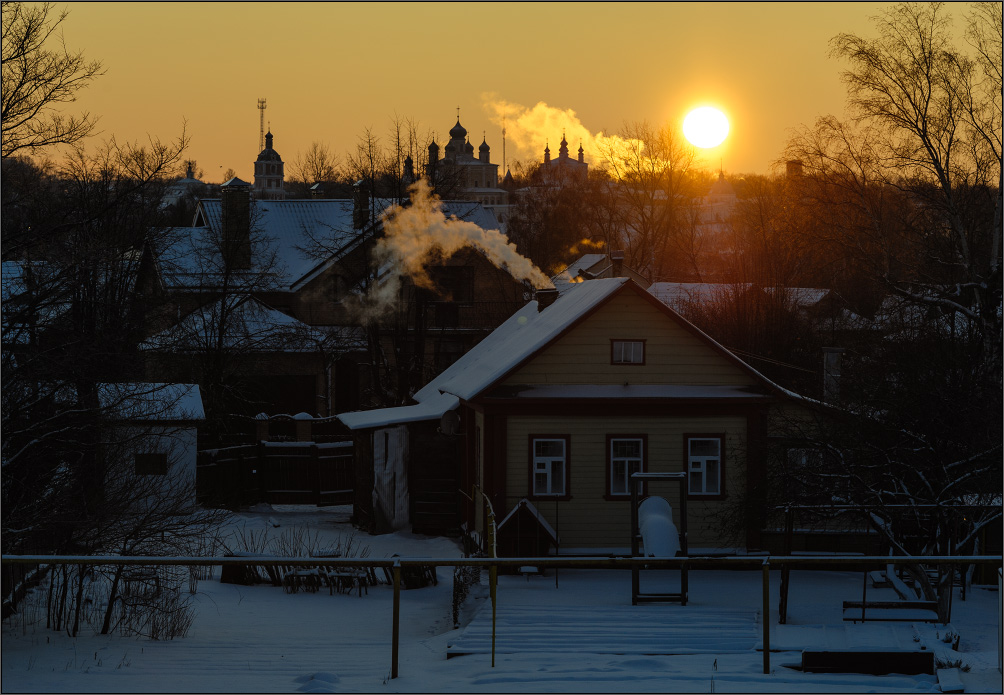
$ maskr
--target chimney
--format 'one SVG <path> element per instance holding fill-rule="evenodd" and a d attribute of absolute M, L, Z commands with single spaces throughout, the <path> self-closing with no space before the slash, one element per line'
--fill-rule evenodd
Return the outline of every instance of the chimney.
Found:
<path fill-rule="evenodd" d="M 788 178 L 796 178 L 802 176 L 803 170 L 803 162 L 800 160 L 790 160 L 786 162 L 786 173 Z"/>
<path fill-rule="evenodd" d="M 370 209 L 369 193 L 366 187 L 365 181 L 359 180 L 353 186 L 353 228 L 357 230 L 361 230 L 365 228 L 370 221 Z"/>
<path fill-rule="evenodd" d="M 235 269 L 246 269 L 250 267 L 251 261 L 250 234 L 250 211 L 251 185 L 235 177 L 221 186 L 221 217 L 222 247 L 225 266 Z"/>
<path fill-rule="evenodd" d="M 623 272 L 624 250 L 614 250 L 609 253 L 609 257 L 612 265 L 612 273 L 611 277 L 617 278 L 623 276 Z"/>
<path fill-rule="evenodd" d="M 538 303 L 538 312 L 542 311 L 553 303 L 559 296 L 558 290 L 554 288 L 542 288 L 535 291 L 535 298 Z"/>
<path fill-rule="evenodd" d="M 842 355 L 846 349 L 835 347 L 823 347 L 823 354 L 824 361 L 823 368 L 823 399 L 824 403 L 835 404 L 840 401 L 840 383 Z"/>

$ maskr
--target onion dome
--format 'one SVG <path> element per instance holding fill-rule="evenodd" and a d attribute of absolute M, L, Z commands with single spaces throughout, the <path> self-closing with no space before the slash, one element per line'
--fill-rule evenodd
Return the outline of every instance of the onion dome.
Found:
<path fill-rule="evenodd" d="M 474 147 L 473 146 L 468 139 L 464 147 L 464 151 L 468 154 L 469 154 L 473 155 L 474 151 Z"/>
<path fill-rule="evenodd" d="M 273 161 L 277 162 L 282 160 L 280 156 L 273 148 L 273 136 L 270 131 L 265 135 L 266 144 L 265 149 L 261 151 L 256 161 Z"/>
<path fill-rule="evenodd" d="M 460 124 L 459 119 L 456 124 L 449 132 L 451 139 L 464 139 L 467 135 L 467 130 Z"/>
<path fill-rule="evenodd" d="M 478 148 L 479 152 L 489 152 L 490 148 L 487 144 L 486 142 L 486 138 L 483 138 L 483 142 L 481 144 Z"/>

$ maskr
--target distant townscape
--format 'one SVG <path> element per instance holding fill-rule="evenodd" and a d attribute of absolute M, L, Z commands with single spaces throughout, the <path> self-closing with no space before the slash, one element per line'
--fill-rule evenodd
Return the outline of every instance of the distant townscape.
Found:
<path fill-rule="evenodd" d="M 572 142 L 557 128 L 534 160 L 507 159 L 504 128 L 497 140 L 478 118 L 451 112 L 430 130 L 398 118 L 388 139 L 366 132 L 343 158 L 318 141 L 296 155 L 283 150 L 283 123 L 266 123 L 259 99 L 260 142 L 247 142 L 248 182 L 231 169 L 211 183 L 181 137 L 142 144 L 94 140 L 91 115 L 69 116 L 73 94 L 100 77 L 102 67 L 46 38 L 63 20 L 51 6 L 10 3 L 3 8 L 2 364 L 3 618 L 57 633 L 181 637 L 199 620 L 189 598 L 214 568 L 6 562 L 8 556 L 276 557 L 275 562 L 224 566 L 223 582 L 346 595 L 434 586 L 453 571 L 453 628 L 487 579 L 472 569 L 367 566 L 366 538 L 406 558 L 390 539 L 429 536 L 466 558 L 526 560 L 500 569 L 512 590 L 558 572 L 548 558 L 913 557 L 915 561 L 853 567 L 855 594 L 846 596 L 836 621 L 932 623 L 953 650 L 952 605 L 983 585 L 998 585 L 1002 537 L 1002 373 L 1000 4 L 972 5 L 967 46 L 953 43 L 934 4 L 886 8 L 878 39 L 839 34 L 832 47 L 845 61 L 851 117 L 826 117 L 794 131 L 771 173 L 744 173 L 703 167 L 695 148 L 669 125 L 627 124 L 616 141 Z M 329 509 L 356 540 L 267 539 L 291 504 L 320 520 Z M 696 614 L 753 653 L 764 616 L 734 625 L 700 591 Z M 637 577 L 655 569 L 623 566 L 635 573 L 627 601 L 688 603 L 688 569 L 674 565 L 673 593 L 648 593 Z M 256 513 L 269 520 L 262 530 L 235 532 L 237 515 Z M 484 653 L 473 626 L 449 655 Z M 280 560 L 303 556 L 327 559 L 332 566 L 307 569 Z M 938 660 L 958 677 L 965 658 L 952 651 Z M 780 624 L 785 623 L 790 576 L 782 579 Z M 924 557 L 970 557 L 952 565 Z"/>

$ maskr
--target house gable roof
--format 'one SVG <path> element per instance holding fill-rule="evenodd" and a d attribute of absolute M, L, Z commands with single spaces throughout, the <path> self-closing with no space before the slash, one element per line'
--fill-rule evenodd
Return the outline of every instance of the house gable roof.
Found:
<path fill-rule="evenodd" d="M 439 376 L 414 395 L 419 402 L 442 393 L 450 393 L 468 402 L 488 393 L 497 385 L 512 381 L 511 377 L 617 296 L 630 293 L 655 308 L 668 319 L 704 344 L 708 350 L 722 358 L 746 378 L 747 382 L 761 386 L 767 392 L 798 397 L 772 382 L 626 277 L 592 280 L 578 284 L 541 312 L 537 312 L 537 302 L 532 302 L 519 311 Z M 591 383 L 587 377 L 582 383 Z"/>
<path fill-rule="evenodd" d="M 140 350 L 171 352 L 198 352 L 215 343 L 222 316 L 227 315 L 221 347 L 252 353 L 295 352 L 314 352 L 320 348 L 325 338 L 323 332 L 265 304 L 250 295 L 237 301 L 222 299 L 207 304 L 190 313 L 173 326 L 148 338 L 138 346 Z"/>
<path fill-rule="evenodd" d="M 593 388 L 587 394 L 565 388 L 549 394 L 546 387 L 536 392 L 529 388 L 522 397 L 559 397 L 667 399 L 713 400 L 718 399 L 761 399 L 768 393 L 801 400 L 799 396 L 776 385 L 655 298 L 627 277 L 592 280 L 575 285 L 542 311 L 538 311 L 538 301 L 532 301 L 516 312 L 492 333 L 414 395 L 418 405 L 395 409 L 402 412 L 390 415 L 408 416 L 408 420 L 429 420 L 437 418 L 456 405 L 448 396 L 471 402 L 486 395 L 617 296 L 630 293 L 655 308 L 667 318 L 704 343 L 708 350 L 722 357 L 749 379 L 745 384 L 711 384 L 702 389 L 672 388 L 667 384 L 638 388 L 616 395 L 583 380 L 583 386 Z M 338 417 L 353 429 L 364 427 L 363 421 L 383 425 L 407 420 L 386 417 L 388 409 L 367 413 L 345 414 Z"/>

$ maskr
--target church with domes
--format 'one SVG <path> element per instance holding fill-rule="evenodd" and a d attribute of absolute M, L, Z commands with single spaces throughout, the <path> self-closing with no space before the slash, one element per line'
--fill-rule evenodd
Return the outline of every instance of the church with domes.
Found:
<path fill-rule="evenodd" d="M 508 192 L 499 186 L 498 170 L 499 164 L 490 162 L 490 148 L 484 136 L 475 157 L 475 149 L 468 136 L 468 131 L 460 124 L 459 116 L 454 127 L 449 131 L 450 139 L 443 149 L 441 158 L 439 145 L 434 140 L 428 147 L 428 162 L 426 174 L 434 184 L 451 189 L 444 195 L 453 198 L 478 202 L 495 215 L 501 226 L 505 225 L 509 207 Z"/>
<path fill-rule="evenodd" d="M 273 147 L 273 136 L 270 130 L 265 137 L 265 147 L 258 156 L 255 164 L 253 189 L 255 198 L 259 200 L 284 200 L 286 196 L 284 188 L 284 164 L 279 154 Z"/>
<path fill-rule="evenodd" d="M 540 170 L 549 183 L 558 183 L 574 181 L 586 181 L 588 174 L 588 165 L 584 160 L 584 150 L 580 143 L 576 159 L 570 159 L 567 141 L 563 132 L 559 148 L 558 159 L 551 159 L 549 147 L 545 146 L 543 163 Z"/>

